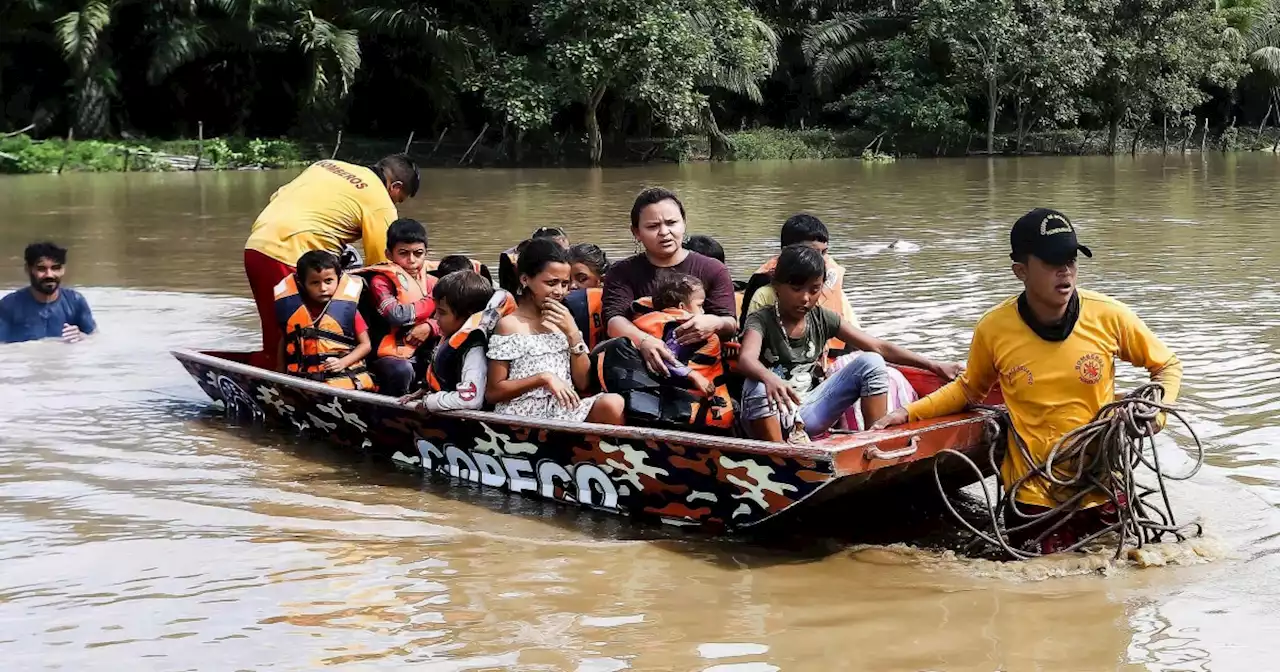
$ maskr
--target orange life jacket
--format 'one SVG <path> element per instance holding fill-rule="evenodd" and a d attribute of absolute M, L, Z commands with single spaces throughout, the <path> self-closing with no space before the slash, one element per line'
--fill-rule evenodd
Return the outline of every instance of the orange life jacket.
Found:
<path fill-rule="evenodd" d="M 353 273 L 364 278 L 380 275 L 391 281 L 395 289 L 397 302 L 403 305 L 410 305 L 418 302 L 431 293 L 437 280 L 434 276 L 424 273 L 422 280 L 415 280 L 402 267 L 390 262 L 385 262 L 357 270 Z M 380 358 L 385 357 L 407 359 L 414 357 L 417 347 L 407 343 L 405 339 L 411 327 L 394 326 L 386 323 L 374 305 L 371 316 L 366 310 L 366 320 L 378 324 L 380 337 L 375 346 L 375 355 Z"/>
<path fill-rule="evenodd" d="M 287 276 L 274 287 L 274 306 L 277 321 L 283 334 L 285 354 L 284 360 L 287 373 L 322 381 L 332 386 L 344 389 L 377 390 L 363 361 L 340 372 L 325 372 L 323 362 L 330 357 L 339 358 L 346 356 L 358 343 L 355 324 L 363 282 L 357 277 L 345 273 L 340 276 L 335 293 L 318 318 L 313 319 L 305 304 L 294 273 Z"/>
<path fill-rule="evenodd" d="M 496 290 L 484 310 L 470 316 L 459 330 L 438 345 L 436 351 L 426 372 L 426 382 L 429 389 L 434 392 L 454 390 L 461 381 L 461 375 L 467 352 L 473 347 L 486 345 L 491 332 L 501 318 L 514 312 L 517 306 L 515 299 L 511 294 L 503 290 Z M 478 390 L 477 394 L 483 394 L 484 390 Z"/>
<path fill-rule="evenodd" d="M 712 334 L 689 358 L 688 365 L 690 369 L 712 382 L 716 389 L 714 394 L 708 397 L 700 390 L 689 387 L 697 399 L 694 406 L 691 424 L 709 426 L 723 429 L 732 428 L 734 419 L 732 399 L 726 386 L 726 373 L 720 337 Z M 651 300 L 647 297 L 636 301 L 633 305 L 636 315 L 632 323 L 640 330 L 664 343 L 671 330 L 693 317 L 692 313 L 676 308 L 661 310 L 653 310 Z M 673 380 L 688 381 L 675 376 Z"/>
<path fill-rule="evenodd" d="M 833 259 L 826 257 L 826 264 L 833 278 L 824 279 L 824 287 L 818 301 L 819 305 L 843 317 L 850 311 L 846 310 L 847 299 L 843 291 L 843 280 L 847 271 Z M 743 308 L 749 309 L 751 298 L 757 289 L 770 283 L 779 257 L 775 256 L 763 264 L 750 279 L 743 300 Z M 838 338 L 833 337 L 828 342 L 829 356 L 834 357 L 848 350 L 848 346 Z"/>
<path fill-rule="evenodd" d="M 564 303 L 574 317 L 575 322 L 583 336 L 588 348 L 594 349 L 598 343 L 606 339 L 606 326 L 603 321 L 603 307 L 602 300 L 603 290 L 599 288 L 585 288 L 570 292 L 564 299 Z"/>

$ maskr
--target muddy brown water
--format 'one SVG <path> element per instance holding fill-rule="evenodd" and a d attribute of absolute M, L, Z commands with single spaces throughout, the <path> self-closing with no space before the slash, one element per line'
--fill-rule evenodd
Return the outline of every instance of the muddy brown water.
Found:
<path fill-rule="evenodd" d="M 908 506 L 886 500 L 782 548 L 669 533 L 515 497 L 425 483 L 317 445 L 229 424 L 166 352 L 175 347 L 250 348 L 256 324 L 242 276 L 241 248 L 254 214 L 290 173 L 124 174 L 0 178 L 0 284 L 22 286 L 21 246 L 33 239 L 50 237 L 71 247 L 69 283 L 84 289 L 101 327 L 100 335 L 76 347 L 47 342 L 0 346 L 0 653 L 3 669 L 274 670 L 334 669 L 512 670 L 954 670 L 1267 669 L 1280 647 L 1280 524 L 1275 412 L 1280 406 L 1279 198 L 1280 160 L 1270 156 L 1211 156 L 1207 159 L 1175 157 L 904 161 L 888 165 L 836 162 L 703 165 L 607 170 L 445 171 L 426 174 L 422 195 L 402 210 L 430 225 L 434 253 L 466 252 L 487 260 L 539 225 L 561 226 L 619 257 L 632 249 L 626 223 L 631 196 L 644 185 L 667 184 L 685 197 L 691 231 L 715 235 L 726 247 L 735 276 L 744 277 L 776 247 L 780 221 L 805 209 L 827 220 L 854 305 L 870 330 L 937 357 L 963 357 L 975 318 L 1016 289 L 1006 258 L 1008 224 L 1031 207 L 1049 204 L 1073 216 L 1097 258 L 1082 263 L 1082 283 L 1132 304 L 1186 362 L 1185 404 L 1209 452 L 1205 471 L 1174 491 L 1180 515 L 1206 521 L 1208 539 L 1164 550 L 1165 567 L 1108 566 L 1104 553 L 1011 565 L 971 560 L 921 546 Z M 1189 437 L 1178 429 L 1161 440 L 1169 460 L 1184 459 Z M 859 544 L 857 529 L 877 525 L 877 545 Z"/>

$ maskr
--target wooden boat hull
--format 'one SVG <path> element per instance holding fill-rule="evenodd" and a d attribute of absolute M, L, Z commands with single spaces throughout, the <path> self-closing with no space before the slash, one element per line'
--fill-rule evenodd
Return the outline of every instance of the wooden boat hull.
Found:
<path fill-rule="evenodd" d="M 344 390 L 246 365 L 247 354 L 182 351 L 172 352 L 207 395 L 244 420 L 280 426 L 414 469 L 442 473 L 460 482 L 496 488 L 624 515 L 655 519 L 671 524 L 725 531 L 748 529 L 810 505 L 823 507 L 867 486 L 896 484 L 929 473 L 931 461 L 943 447 L 973 453 L 984 451 L 995 437 L 985 414 L 970 413 L 885 431 L 842 435 L 800 446 L 639 427 L 619 427 L 504 416 L 485 412 L 425 413 L 384 395 Z"/>

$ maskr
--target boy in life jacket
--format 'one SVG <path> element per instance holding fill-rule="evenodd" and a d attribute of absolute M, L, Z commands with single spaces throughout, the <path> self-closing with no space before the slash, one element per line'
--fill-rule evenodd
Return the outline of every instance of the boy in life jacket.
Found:
<path fill-rule="evenodd" d="M 367 327 L 357 307 L 364 283 L 355 276 L 342 273 L 338 256 L 325 250 L 311 250 L 297 260 L 296 273 L 287 276 L 276 285 L 274 293 L 275 317 L 283 335 L 276 354 L 282 372 L 324 382 L 337 388 L 373 391 L 377 389 L 363 361 L 373 350 Z"/>
<path fill-rule="evenodd" d="M 400 400 L 405 404 L 421 398 L 421 408 L 430 412 L 458 410 L 479 410 L 483 407 L 488 365 L 486 346 L 488 337 L 500 318 L 514 309 L 514 299 L 504 291 L 495 292 L 490 281 L 474 271 L 464 270 L 445 275 L 435 287 L 436 320 L 440 333 L 440 340 L 426 374 L 426 387 Z"/>
<path fill-rule="evenodd" d="M 435 335 L 435 327 L 431 319 L 436 307 L 431 293 L 437 279 L 427 272 L 427 232 L 422 224 L 412 219 L 398 219 L 388 228 L 386 256 L 390 261 L 360 269 L 357 273 L 369 281 L 370 295 L 364 307 L 371 327 L 371 339 L 375 345 L 376 358 L 370 366 L 382 392 L 398 396 L 408 392 L 413 381 L 420 379 L 426 365 L 427 353 L 418 351 Z"/>
<path fill-rule="evenodd" d="M 901 347 L 866 334 L 837 313 L 818 304 L 825 287 L 826 262 L 820 251 L 800 243 L 785 248 L 778 260 L 771 284 L 778 301 L 746 317 L 738 369 L 749 380 L 744 386 L 741 413 L 755 438 L 781 442 L 786 435 L 792 442 L 803 443 L 831 428 L 850 406 L 860 402 L 866 423 L 874 423 L 887 413 L 889 383 L 886 362 L 926 369 L 949 381 L 963 369 L 955 363 L 937 363 Z M 865 352 L 853 363 L 823 380 L 825 352 L 831 339 L 835 337 Z"/>

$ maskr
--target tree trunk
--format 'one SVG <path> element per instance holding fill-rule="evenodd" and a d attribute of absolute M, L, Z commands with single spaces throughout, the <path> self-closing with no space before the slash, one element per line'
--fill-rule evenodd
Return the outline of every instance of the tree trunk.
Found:
<path fill-rule="evenodd" d="M 1118 145 L 1118 136 L 1120 128 L 1120 112 L 1113 113 L 1109 122 L 1109 132 L 1107 149 L 1108 153 L 1113 155 L 1116 153 Z"/>
<path fill-rule="evenodd" d="M 989 104 L 989 108 L 987 124 L 987 154 L 990 155 L 994 153 L 994 137 L 999 105 L 999 99 L 995 80 L 988 80 L 988 93 L 987 97 Z"/>
<path fill-rule="evenodd" d="M 1136 156 L 1141 134 L 1145 129 L 1146 123 L 1145 121 L 1140 125 L 1135 127 L 1131 145 L 1131 156 Z"/>
<path fill-rule="evenodd" d="M 1162 144 L 1162 155 L 1166 155 L 1168 147 L 1168 125 L 1167 112 L 1163 113 Z"/>
<path fill-rule="evenodd" d="M 602 157 L 602 138 L 597 116 L 597 110 L 599 103 L 599 99 L 593 96 L 586 103 L 585 122 L 588 138 L 590 165 L 599 167 Z"/>
<path fill-rule="evenodd" d="M 710 144 L 710 160 L 719 161 L 729 160 L 732 149 L 729 139 L 720 129 L 709 104 L 702 109 L 702 119 L 704 128 Z"/>

